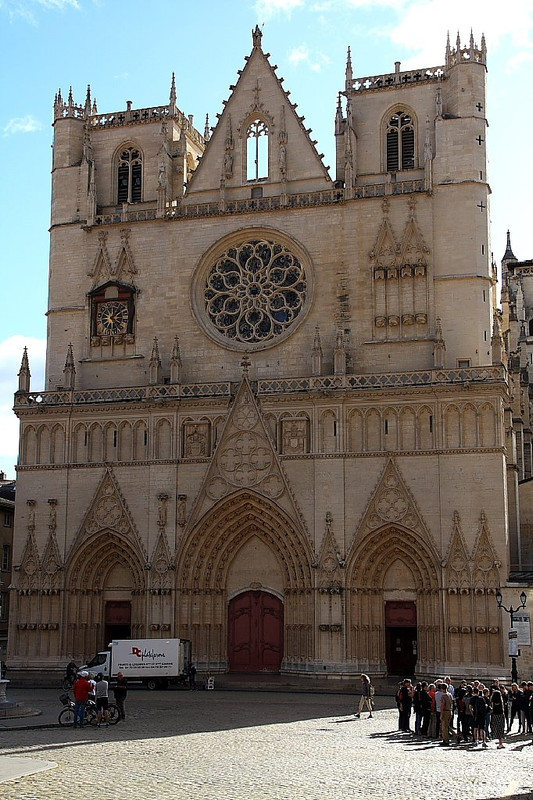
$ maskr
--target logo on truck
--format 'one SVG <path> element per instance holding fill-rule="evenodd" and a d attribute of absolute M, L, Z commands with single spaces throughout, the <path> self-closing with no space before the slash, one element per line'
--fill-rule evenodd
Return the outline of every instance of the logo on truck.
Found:
<path fill-rule="evenodd" d="M 143 661 L 146 659 L 154 660 L 160 658 L 166 658 L 166 653 L 159 653 L 153 650 L 143 649 L 133 646 L 131 651 L 133 655 L 139 658 Z"/>

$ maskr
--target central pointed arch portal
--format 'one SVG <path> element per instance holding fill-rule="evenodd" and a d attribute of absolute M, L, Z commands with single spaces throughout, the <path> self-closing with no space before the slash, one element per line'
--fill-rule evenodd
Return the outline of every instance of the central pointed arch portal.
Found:
<path fill-rule="evenodd" d="M 177 626 L 181 636 L 191 639 L 197 668 L 216 671 L 276 671 L 313 658 L 313 600 L 311 572 L 312 552 L 305 535 L 285 511 L 269 499 L 248 490 L 242 490 L 219 502 L 190 533 L 183 545 L 178 566 L 179 604 Z"/>

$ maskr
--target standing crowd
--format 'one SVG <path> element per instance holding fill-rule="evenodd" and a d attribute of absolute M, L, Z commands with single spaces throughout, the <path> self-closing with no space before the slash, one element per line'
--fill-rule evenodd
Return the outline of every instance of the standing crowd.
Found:
<path fill-rule="evenodd" d="M 440 741 L 441 746 L 449 746 L 453 742 L 459 743 L 464 742 L 487 749 L 489 740 L 496 741 L 498 749 L 504 748 L 504 737 L 512 732 L 516 720 L 518 734 L 533 734 L 533 681 L 514 683 L 508 688 L 496 678 L 489 687 L 477 679 L 469 683 L 464 679 L 456 688 L 448 676 L 431 683 L 422 680 L 414 685 L 410 679 L 403 680 L 399 685 L 396 695 L 396 702 L 398 710 L 398 728 L 402 732 Z M 355 716 L 359 718 L 365 706 L 372 718 L 374 689 L 367 674 L 361 674 L 361 696 Z"/>
<path fill-rule="evenodd" d="M 533 681 L 512 684 L 509 689 L 496 678 L 489 687 L 477 679 L 469 683 L 464 680 L 455 688 L 449 676 L 434 683 L 419 682 L 415 685 L 407 678 L 400 684 L 396 697 L 399 715 L 399 730 L 428 738 L 439 739 L 442 746 L 449 746 L 453 740 L 458 744 L 464 742 L 487 749 L 489 740 L 496 741 L 499 749 L 503 748 L 505 735 L 512 732 L 514 721 L 518 723 L 518 733 L 532 733 L 533 708 Z M 414 714 L 413 730 L 410 721 Z"/>

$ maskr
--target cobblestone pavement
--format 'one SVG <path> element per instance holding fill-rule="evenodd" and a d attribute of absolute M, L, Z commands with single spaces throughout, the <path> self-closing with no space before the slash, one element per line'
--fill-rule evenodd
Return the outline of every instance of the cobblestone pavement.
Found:
<path fill-rule="evenodd" d="M 509 736 L 504 750 L 498 750 L 492 741 L 486 751 L 459 744 L 449 748 L 396 731 L 397 717 L 392 698 L 376 698 L 377 709 L 372 719 L 353 717 L 354 697 L 350 695 L 302 693 L 174 691 L 148 693 L 144 690 L 132 690 L 127 700 L 127 719 L 115 727 L 105 728 L 14 727 L 0 731 L 0 757 L 25 758 L 56 762 L 55 768 L 0 783 L 1 800 L 96 800 L 168 800 L 344 800 L 360 798 L 367 800 L 445 798 L 449 800 L 494 800 L 498 798 L 533 799 L 532 738 Z M 60 709 L 56 692 L 33 690 L 33 702 L 48 704 L 43 723 L 54 718 Z M 30 718 L 15 725 L 34 726 L 41 718 Z"/>

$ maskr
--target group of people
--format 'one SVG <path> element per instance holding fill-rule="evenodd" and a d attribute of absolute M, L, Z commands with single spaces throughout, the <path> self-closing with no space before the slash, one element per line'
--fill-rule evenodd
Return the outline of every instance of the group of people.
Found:
<path fill-rule="evenodd" d="M 95 676 L 84 670 L 74 673 L 72 666 L 74 662 L 70 662 L 67 668 L 67 678 L 72 681 L 72 687 L 74 698 L 74 707 L 73 728 L 83 727 L 85 720 L 85 713 L 87 704 L 91 698 L 95 701 L 97 714 L 97 725 L 108 727 L 109 723 L 109 683 L 101 672 Z M 120 719 L 125 720 L 125 702 L 127 694 L 127 679 L 119 672 L 114 687 L 112 688 Z"/>
<path fill-rule="evenodd" d="M 489 687 L 477 679 L 469 683 L 464 679 L 456 688 L 448 676 L 433 683 L 422 681 L 413 686 L 409 678 L 400 683 L 396 696 L 399 730 L 430 738 L 441 739 L 441 746 L 449 746 L 453 740 L 458 743 L 467 742 L 487 748 L 489 740 L 495 740 L 499 749 L 503 748 L 505 735 L 512 732 L 513 722 L 518 719 L 518 733 L 532 733 L 533 713 L 533 681 L 523 681 L 520 685 L 513 683 L 509 689 L 496 678 Z M 414 712 L 414 730 L 411 729 L 411 717 Z"/>

